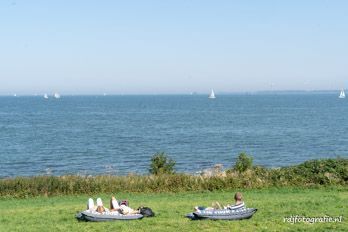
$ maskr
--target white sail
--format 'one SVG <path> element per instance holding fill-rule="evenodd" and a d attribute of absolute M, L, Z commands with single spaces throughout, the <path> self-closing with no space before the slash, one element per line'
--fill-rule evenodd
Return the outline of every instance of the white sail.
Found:
<path fill-rule="evenodd" d="M 214 89 L 212 89 L 210 94 L 208 98 L 213 99 L 217 98 L 215 96 L 215 94 L 213 90 Z"/>
<path fill-rule="evenodd" d="M 343 89 L 342 89 L 340 93 L 339 98 L 345 98 L 345 93 Z"/>
<path fill-rule="evenodd" d="M 47 99 L 48 99 L 48 95 L 46 94 L 44 94 L 44 98 Z"/>
<path fill-rule="evenodd" d="M 60 98 L 60 94 L 59 93 L 55 93 L 54 96 L 56 99 Z"/>

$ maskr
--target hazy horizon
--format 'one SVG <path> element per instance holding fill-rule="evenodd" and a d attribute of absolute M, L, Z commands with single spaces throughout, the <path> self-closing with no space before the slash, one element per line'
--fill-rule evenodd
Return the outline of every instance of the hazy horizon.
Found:
<path fill-rule="evenodd" d="M 167 93 L 163 92 L 153 93 L 116 93 L 112 92 L 108 93 L 104 92 L 105 93 L 95 92 L 78 93 L 68 92 L 54 92 L 32 93 L 20 93 L 14 92 L 16 93 L 0 93 L 0 97 L 13 96 L 19 97 L 36 96 L 42 96 L 46 94 L 50 97 L 54 97 L 54 93 L 59 93 L 60 96 L 162 96 L 169 95 L 178 96 L 189 95 L 208 96 L 210 92 L 187 92 Z M 340 90 L 333 89 L 335 90 L 268 90 L 246 91 L 223 92 L 219 92 L 214 89 L 215 94 L 219 96 L 224 95 L 243 95 L 247 94 L 258 95 L 286 94 L 339 94 Z"/>
<path fill-rule="evenodd" d="M 348 16 L 346 12 L 348 1 L 293 1 L 289 2 L 267 1 L 171 1 L 129 1 L 125 2 L 103 1 L 29 1 L 11 1 L 0 2 L 0 67 L 0 95 L 29 95 L 59 92 L 63 94 L 184 94 L 192 92 L 207 93 L 212 89 L 219 93 L 254 92 L 260 91 L 323 90 L 337 90 L 348 87 L 348 45 Z"/>

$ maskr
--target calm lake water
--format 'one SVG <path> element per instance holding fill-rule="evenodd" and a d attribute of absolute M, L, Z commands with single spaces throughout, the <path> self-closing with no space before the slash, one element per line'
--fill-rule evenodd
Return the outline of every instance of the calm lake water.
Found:
<path fill-rule="evenodd" d="M 63 96 L 59 99 L 50 98 L 46 100 L 42 97 L 0 97 L 0 177 L 41 175 L 46 174 L 60 175 L 65 174 L 96 174 L 107 173 L 123 175 L 130 172 L 147 173 L 151 155 L 158 151 L 164 151 L 177 162 L 176 169 L 180 172 L 195 172 L 219 163 L 227 167 L 232 166 L 238 153 L 244 151 L 254 156 L 254 163 L 270 167 L 276 167 L 295 164 L 311 159 L 341 156 L 348 157 L 348 99 L 339 99 L 335 94 L 290 94 L 268 95 L 258 94 L 254 95 L 221 95 L 211 101 L 204 95 L 182 96 Z"/>

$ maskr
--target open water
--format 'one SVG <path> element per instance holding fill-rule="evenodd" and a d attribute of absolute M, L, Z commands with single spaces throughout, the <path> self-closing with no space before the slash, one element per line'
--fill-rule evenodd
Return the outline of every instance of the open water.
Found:
<path fill-rule="evenodd" d="M 272 167 L 292 165 L 311 159 L 334 157 L 339 156 L 348 157 L 348 99 L 340 99 L 334 94 L 264 94 L 246 95 L 220 95 L 212 100 L 202 95 L 114 96 L 63 96 L 59 99 L 51 98 L 47 100 L 42 97 L 0 97 L 0 177 L 27 176 L 47 174 L 59 175 L 68 174 L 111 174 L 124 175 L 131 172 L 142 174 L 148 172 L 150 158 L 156 151 L 164 151 L 177 162 L 176 171 L 193 173 L 221 162 L 226 168 L 232 166 L 238 153 L 244 151 L 252 155 L 256 164 Z"/>

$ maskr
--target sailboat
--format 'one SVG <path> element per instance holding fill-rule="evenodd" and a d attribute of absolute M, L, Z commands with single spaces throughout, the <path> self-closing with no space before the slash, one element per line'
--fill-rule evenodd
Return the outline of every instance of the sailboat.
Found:
<path fill-rule="evenodd" d="M 48 99 L 48 95 L 46 94 L 44 94 L 44 98 L 47 99 Z"/>
<path fill-rule="evenodd" d="M 57 100 L 58 99 L 60 98 L 60 94 L 59 93 L 55 93 L 54 96 Z"/>
<path fill-rule="evenodd" d="M 340 93 L 339 98 L 343 99 L 344 97 L 345 99 L 345 93 L 343 88 Z"/>
<path fill-rule="evenodd" d="M 211 99 L 215 99 L 216 98 L 214 93 L 213 89 L 212 89 L 210 94 L 208 98 Z"/>

